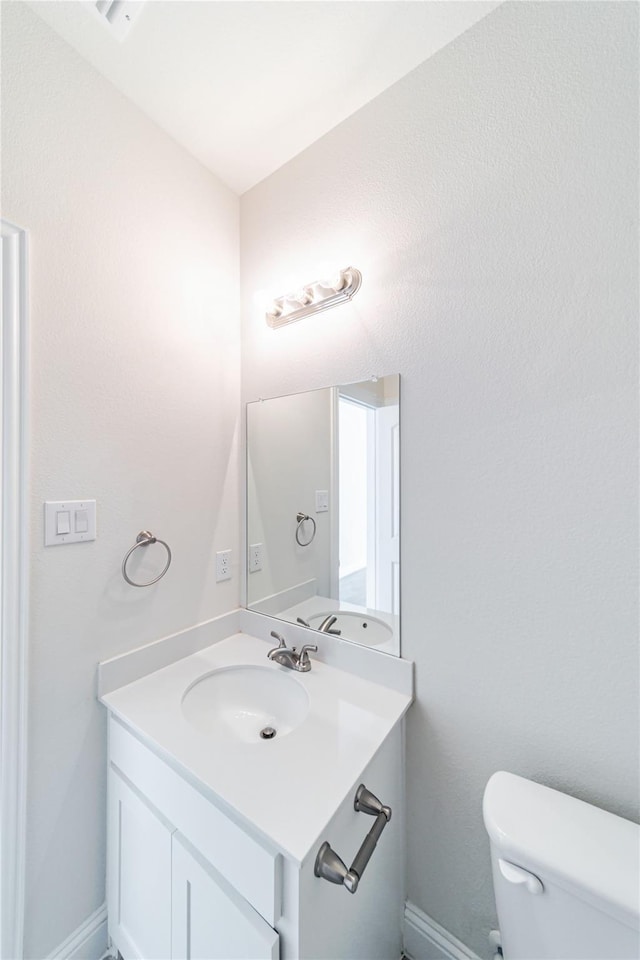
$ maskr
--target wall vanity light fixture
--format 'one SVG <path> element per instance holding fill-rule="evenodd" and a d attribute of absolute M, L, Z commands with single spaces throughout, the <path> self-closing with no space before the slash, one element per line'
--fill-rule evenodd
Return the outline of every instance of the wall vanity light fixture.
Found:
<path fill-rule="evenodd" d="M 348 267 L 340 271 L 337 279 L 330 281 L 316 281 L 309 284 L 295 294 L 287 294 L 274 300 L 266 314 L 266 322 L 270 327 L 275 328 L 329 308 L 351 299 L 361 287 L 362 276 L 358 268 Z"/>

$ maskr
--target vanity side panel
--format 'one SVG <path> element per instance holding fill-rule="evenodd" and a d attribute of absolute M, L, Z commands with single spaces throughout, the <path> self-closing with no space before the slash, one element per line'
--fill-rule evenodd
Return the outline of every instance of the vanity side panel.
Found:
<path fill-rule="evenodd" d="M 358 783 L 333 817 L 301 869 L 299 898 L 300 960 L 394 960 L 401 955 L 401 928 L 405 897 L 404 866 L 405 793 L 402 754 L 402 725 L 397 724 L 359 779 L 384 803 L 392 808 L 392 815 L 365 870 L 356 893 L 352 895 L 345 888 L 315 877 L 314 866 L 318 850 L 325 839 L 349 867 L 375 820 L 372 816 L 355 812 L 353 802 Z"/>
<path fill-rule="evenodd" d="M 300 869 L 296 863 L 282 857 L 282 914 L 276 926 L 280 939 L 280 960 L 301 960 L 302 956 L 300 945 L 300 920 L 298 912 L 300 899 Z"/>

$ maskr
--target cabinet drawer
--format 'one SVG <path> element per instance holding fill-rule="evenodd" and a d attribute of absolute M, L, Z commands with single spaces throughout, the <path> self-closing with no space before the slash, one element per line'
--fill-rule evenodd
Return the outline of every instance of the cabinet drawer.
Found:
<path fill-rule="evenodd" d="M 280 919 L 281 905 L 281 857 L 252 838 L 140 741 L 117 720 L 111 716 L 109 734 L 110 761 L 167 819 L 205 859 L 211 863 L 272 927 Z"/>

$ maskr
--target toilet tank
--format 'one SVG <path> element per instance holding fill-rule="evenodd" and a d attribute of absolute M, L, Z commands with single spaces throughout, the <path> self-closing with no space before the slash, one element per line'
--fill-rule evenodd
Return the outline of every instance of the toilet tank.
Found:
<path fill-rule="evenodd" d="M 483 808 L 485 825 L 490 838 L 493 879 L 504 960 L 637 960 L 640 956 L 640 826 L 552 789 L 503 771 L 492 775 L 485 790 Z"/>

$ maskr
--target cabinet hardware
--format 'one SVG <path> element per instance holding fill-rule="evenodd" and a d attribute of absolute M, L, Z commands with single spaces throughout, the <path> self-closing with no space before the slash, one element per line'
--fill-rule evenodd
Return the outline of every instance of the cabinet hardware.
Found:
<path fill-rule="evenodd" d="M 354 810 L 376 817 L 375 821 L 365 838 L 349 869 L 326 840 L 317 853 L 314 869 L 315 876 L 345 887 L 350 893 L 355 894 L 364 871 L 371 857 L 384 828 L 391 818 L 391 808 L 382 803 L 361 783 L 357 790 L 354 801 Z"/>
<path fill-rule="evenodd" d="M 150 586 L 158 582 L 166 573 L 172 561 L 172 554 L 170 548 L 166 542 L 156 537 L 149 531 L 141 531 L 137 536 L 134 544 L 127 552 L 122 563 L 121 571 L 126 582 L 135 587 L 145 587 Z M 167 556 L 166 563 L 163 569 L 154 579 L 141 583 L 137 582 L 130 578 L 127 571 L 127 562 L 134 551 L 141 547 L 146 547 L 151 544 L 159 543 L 165 548 Z"/>

